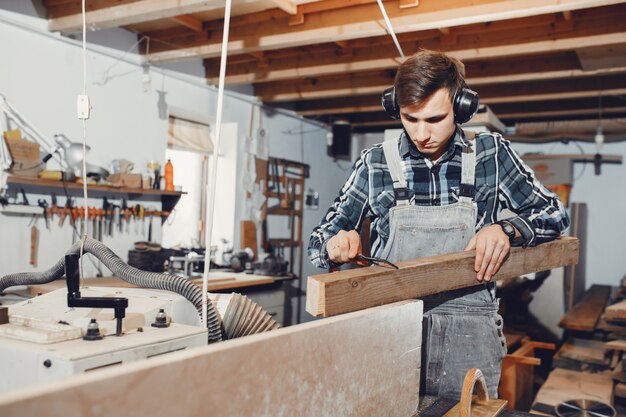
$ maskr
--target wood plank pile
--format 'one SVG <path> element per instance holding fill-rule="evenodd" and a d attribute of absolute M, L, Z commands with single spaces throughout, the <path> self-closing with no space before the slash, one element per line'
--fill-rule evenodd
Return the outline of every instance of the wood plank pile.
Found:
<path fill-rule="evenodd" d="M 571 310 L 567 312 L 561 320 L 558 325 L 566 331 L 581 332 L 594 332 L 599 321 L 603 313 L 609 299 L 611 291 L 611 286 L 605 285 L 592 285 L 585 293 L 582 297 L 581 301 L 576 304 Z"/>
<path fill-rule="evenodd" d="M 626 277 L 617 288 L 606 285 L 592 285 L 583 296 L 580 302 L 564 315 L 558 325 L 564 329 L 565 342 L 553 357 L 553 364 L 555 368 L 539 391 L 533 404 L 532 411 L 538 414 L 551 415 L 550 409 L 564 401 L 585 398 L 611 405 L 616 401 L 626 401 L 626 370 L 623 358 L 626 347 L 626 299 Z"/>
<path fill-rule="evenodd" d="M 553 364 L 555 368 L 559 368 L 577 371 L 588 372 L 600 372 L 609 369 L 611 362 L 605 351 L 604 342 L 597 340 L 591 340 L 572 338 L 567 340 L 553 357 Z"/>
<path fill-rule="evenodd" d="M 597 373 L 581 372 L 557 368 L 551 372 L 547 380 L 538 392 L 531 410 L 533 414 L 552 416 L 556 414 L 554 410 L 556 406 L 563 402 L 583 398 L 611 405 L 613 404 L 613 383 L 611 375 L 607 373 Z"/>

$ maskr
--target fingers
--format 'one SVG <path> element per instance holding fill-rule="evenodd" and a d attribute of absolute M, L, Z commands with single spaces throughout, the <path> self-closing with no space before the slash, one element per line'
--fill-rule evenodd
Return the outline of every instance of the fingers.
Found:
<path fill-rule="evenodd" d="M 510 248 L 510 244 L 508 238 L 499 225 L 492 225 L 483 229 L 474 236 L 467 246 L 466 250 L 474 246 L 476 250 L 476 255 L 474 269 L 477 273 L 477 281 L 490 281 L 494 275 L 498 272 L 502 264 L 508 255 Z"/>
<path fill-rule="evenodd" d="M 474 242 L 474 247 L 476 251 L 476 256 L 475 260 L 474 269 L 477 273 L 480 271 L 482 266 L 486 248 L 485 249 L 486 244 L 486 240 L 483 238 L 479 238 L 479 235 L 477 235 L 473 238 Z"/>
<path fill-rule="evenodd" d="M 345 263 L 356 257 L 361 252 L 360 239 L 359 234 L 353 230 L 348 232 L 341 230 L 338 234 L 329 239 L 327 246 L 328 255 L 330 260 L 337 263 Z"/>
<path fill-rule="evenodd" d="M 482 281 L 485 273 L 491 260 L 494 251 L 495 243 L 490 239 L 483 239 L 483 244 L 477 245 L 477 255 L 475 264 L 475 270 L 477 270 L 477 280 Z M 479 260 L 479 253 L 480 255 L 480 263 Z M 478 270 L 476 267 L 478 263 Z"/>
<path fill-rule="evenodd" d="M 352 230 L 347 233 L 348 238 L 349 242 L 349 252 L 348 256 L 350 260 L 354 258 L 361 253 L 361 247 L 360 236 L 356 231 Z"/>
<path fill-rule="evenodd" d="M 507 241 L 503 240 L 498 240 L 495 244 L 491 260 L 485 272 L 483 279 L 486 281 L 490 281 L 493 276 L 497 273 L 501 265 L 509 251 L 509 245 Z"/>
<path fill-rule="evenodd" d="M 492 274 L 492 276 L 496 274 L 499 270 L 503 263 L 507 258 L 509 254 L 510 250 L 510 246 L 507 241 L 504 247 L 498 258 L 496 265 Z"/>

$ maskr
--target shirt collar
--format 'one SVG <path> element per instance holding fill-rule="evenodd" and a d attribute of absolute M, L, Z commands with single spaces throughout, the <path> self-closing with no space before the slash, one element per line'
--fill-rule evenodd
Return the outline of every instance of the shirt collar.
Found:
<path fill-rule="evenodd" d="M 461 128 L 457 125 L 455 134 L 452 140 L 449 142 L 448 147 L 442 156 L 439 160 L 442 161 L 447 160 L 453 157 L 457 147 L 471 146 L 470 142 L 465 136 Z M 405 130 L 403 130 L 400 139 L 400 147 L 399 149 L 401 157 L 405 157 L 409 155 L 418 158 L 424 158 L 424 156 L 415 146 L 408 136 Z"/>

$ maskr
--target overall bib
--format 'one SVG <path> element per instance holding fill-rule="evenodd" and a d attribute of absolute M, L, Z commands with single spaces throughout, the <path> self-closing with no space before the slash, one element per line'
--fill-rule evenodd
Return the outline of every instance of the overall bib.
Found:
<path fill-rule="evenodd" d="M 424 310 L 421 377 L 422 394 L 454 398 L 459 398 L 466 371 L 473 367 L 480 368 L 486 379 L 490 396 L 496 398 L 502 360 L 506 352 L 506 343 L 502 333 L 502 318 L 497 314 L 498 304 L 485 283 L 476 286 L 433 295 L 423 298 Z M 406 177 L 396 141 L 387 141 L 382 145 L 393 182 L 396 205 L 390 209 L 389 227 L 390 235 L 381 257 L 393 262 L 463 251 L 475 233 L 477 209 L 474 199 L 475 143 L 462 149 L 462 175 L 458 202 L 441 206 L 419 206 L 410 204 Z"/>

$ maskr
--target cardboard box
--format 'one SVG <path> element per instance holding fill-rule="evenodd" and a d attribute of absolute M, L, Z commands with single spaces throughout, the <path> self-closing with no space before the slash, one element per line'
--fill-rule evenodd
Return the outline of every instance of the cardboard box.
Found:
<path fill-rule="evenodd" d="M 113 186 L 131 188 L 142 188 L 142 175 L 137 173 L 133 174 L 126 173 L 110 174 L 108 180 Z"/>
<path fill-rule="evenodd" d="M 13 175 L 22 177 L 33 178 L 39 178 L 39 173 L 45 168 L 45 164 L 38 160 L 33 161 L 14 161 L 9 172 Z"/>
<path fill-rule="evenodd" d="M 23 139 L 22 138 L 19 129 L 11 131 L 7 131 L 3 134 L 8 150 L 13 161 L 10 171 L 12 175 L 31 178 L 38 178 L 38 174 L 42 171 L 45 165 L 42 162 L 40 155 L 40 148 L 39 144 Z"/>
<path fill-rule="evenodd" d="M 7 144 L 11 158 L 15 161 L 36 161 L 36 162 L 40 160 L 40 148 L 39 144 L 23 139 L 14 138 L 7 135 L 5 135 L 5 140 Z"/>

